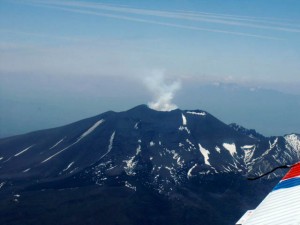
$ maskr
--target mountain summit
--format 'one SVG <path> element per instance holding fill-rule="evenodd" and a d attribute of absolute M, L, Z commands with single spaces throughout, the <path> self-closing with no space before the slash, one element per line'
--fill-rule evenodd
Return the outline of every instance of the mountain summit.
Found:
<path fill-rule="evenodd" d="M 90 187 L 111 192 L 116 187 L 133 192 L 134 194 L 150 192 L 165 199 L 176 199 L 183 202 L 196 211 L 205 206 L 193 206 L 190 201 L 192 195 L 203 197 L 196 197 L 198 204 L 205 204 L 211 208 L 205 208 L 211 213 L 217 209 L 211 202 L 219 202 L 212 194 L 212 200 L 206 199 L 202 196 L 206 189 L 215 190 L 218 195 L 223 188 L 217 190 L 220 183 L 225 187 L 229 184 L 238 180 L 243 183 L 248 175 L 256 176 L 268 171 L 279 165 L 290 164 L 300 160 L 300 136 L 296 134 L 274 137 L 264 137 L 253 130 L 249 130 L 236 124 L 227 125 L 204 110 L 182 110 L 178 109 L 167 112 L 156 111 L 142 104 L 130 110 L 118 113 L 111 111 L 61 127 L 0 139 L 0 193 L 12 196 L 19 192 L 40 194 L 40 190 L 65 190 L 82 189 Z M 183 221 L 198 224 L 223 224 L 219 217 L 224 211 L 220 209 L 216 214 L 218 218 L 210 218 L 207 223 L 195 223 L 193 219 L 187 218 Z M 281 170 L 266 177 L 271 180 L 284 174 Z M 161 224 L 162 220 L 158 219 L 154 222 L 143 224 Z M 228 218 L 234 221 L 239 216 L 232 212 L 234 216 Z M 99 224 L 113 224 L 114 219 Z M 135 224 L 135 219 L 129 220 L 125 224 Z M 189 193 L 188 197 L 181 192 Z M 141 204 L 137 201 L 135 206 Z"/>

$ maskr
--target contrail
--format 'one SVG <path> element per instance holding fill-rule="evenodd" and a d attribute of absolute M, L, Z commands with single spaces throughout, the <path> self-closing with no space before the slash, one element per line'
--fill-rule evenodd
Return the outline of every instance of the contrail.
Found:
<path fill-rule="evenodd" d="M 271 30 L 295 33 L 300 33 L 300 28 L 294 25 L 275 22 L 276 20 L 258 18 L 252 17 L 229 15 L 224 14 L 208 13 L 201 12 L 195 13 L 173 11 L 150 10 L 146 9 L 132 8 L 123 6 L 99 3 L 72 1 L 68 2 L 64 1 L 53 1 L 33 0 L 31 1 L 26 1 L 25 4 L 31 4 L 35 6 L 45 7 L 77 13 L 99 16 L 144 23 L 153 24 L 177 28 L 210 32 L 258 38 L 262 39 L 281 40 L 283 39 L 272 36 L 245 32 L 231 31 L 227 29 L 211 28 L 200 27 L 195 25 L 189 25 L 179 24 L 178 21 L 184 22 L 189 21 L 214 24 L 218 25 L 235 26 L 246 28 L 252 28 L 264 30 Z M 174 22 L 166 22 L 157 20 L 156 18 L 174 20 Z M 153 20 L 140 18 L 143 16 L 149 16 L 153 18 Z M 24 3 L 22 0 L 17 2 Z M 102 12 L 98 11 L 102 9 Z"/>
<path fill-rule="evenodd" d="M 232 26 L 251 27 L 249 28 L 265 29 L 282 31 L 289 32 L 300 33 L 300 29 L 294 25 L 272 21 L 264 19 L 265 20 L 260 19 L 250 18 L 239 16 L 220 14 L 206 13 L 202 12 L 198 13 L 178 12 L 163 11 L 157 10 L 152 10 L 133 8 L 123 7 L 110 5 L 99 3 L 74 2 L 70 2 L 60 1 L 61 2 L 53 1 L 31 1 L 37 4 L 51 5 L 71 7 L 78 7 L 92 9 L 97 9 L 115 12 L 120 13 L 124 13 L 137 15 L 144 16 L 149 16 L 165 18 L 177 19 L 194 21 L 212 23 Z M 293 27 L 289 26 L 295 26 Z"/>
<path fill-rule="evenodd" d="M 282 39 L 269 36 L 259 35 L 241 32 L 237 32 L 225 30 L 215 29 L 211 29 L 194 26 L 181 25 L 179 24 L 164 22 L 155 21 L 153 20 L 143 19 L 132 17 L 107 13 L 103 13 L 86 10 L 76 9 L 72 9 L 64 7 L 46 5 L 46 7 L 52 8 L 60 10 L 72 12 L 97 16 L 113 18 L 118 19 L 131 21 L 143 23 L 154 24 L 164 26 L 172 27 L 191 30 L 204 31 L 218 33 L 228 34 L 242 36 L 258 38 L 262 39 L 277 40 L 282 40 Z"/>

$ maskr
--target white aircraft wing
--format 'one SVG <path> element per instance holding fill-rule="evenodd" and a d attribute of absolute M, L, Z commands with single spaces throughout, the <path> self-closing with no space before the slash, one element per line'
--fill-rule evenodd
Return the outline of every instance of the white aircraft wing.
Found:
<path fill-rule="evenodd" d="M 258 206 L 255 210 L 247 211 L 243 217 L 235 225 L 300 225 L 300 162 L 292 166 L 290 170 L 275 187 L 267 196 Z"/>

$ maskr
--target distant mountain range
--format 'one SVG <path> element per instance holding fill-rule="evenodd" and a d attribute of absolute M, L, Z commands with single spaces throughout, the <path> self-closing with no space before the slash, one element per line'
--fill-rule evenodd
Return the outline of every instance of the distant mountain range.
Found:
<path fill-rule="evenodd" d="M 61 127 L 0 139 L 0 224 L 9 224 L 138 224 L 233 224 L 247 210 L 256 206 L 286 171 L 279 170 L 258 181 L 247 181 L 247 176 L 257 176 L 280 165 L 295 163 L 300 160 L 300 134 L 271 137 L 265 137 L 254 130 L 250 130 L 235 124 L 227 125 L 203 110 L 175 110 L 168 112 L 155 111 L 143 104 L 127 111 L 118 113 L 111 111 Z"/>

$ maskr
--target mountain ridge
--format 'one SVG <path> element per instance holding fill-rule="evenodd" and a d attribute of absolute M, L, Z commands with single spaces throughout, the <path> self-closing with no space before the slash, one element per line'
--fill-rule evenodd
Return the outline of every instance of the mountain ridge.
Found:
<path fill-rule="evenodd" d="M 59 190 L 89 187 L 105 188 L 108 192 L 112 187 L 124 188 L 137 194 L 141 192 L 149 192 L 173 199 L 177 197 L 183 201 L 190 201 L 188 196 L 203 196 L 195 198 L 195 202 L 205 198 L 200 190 L 206 191 L 215 190 L 218 194 L 222 188 L 218 186 L 222 183 L 229 188 L 232 182 L 239 188 L 239 182 L 253 187 L 244 180 L 249 175 L 256 176 L 268 171 L 276 166 L 286 164 L 291 164 L 300 160 L 300 135 L 292 134 L 284 136 L 265 137 L 252 130 L 248 130 L 237 125 L 227 125 L 204 110 L 182 110 L 178 109 L 167 112 L 153 110 L 144 105 L 140 105 L 129 110 L 121 112 L 115 112 L 111 111 L 64 126 L 7 138 L 0 139 L 0 193 L 32 192 L 36 193 L 42 190 Z M 283 175 L 285 171 L 278 171 L 264 178 L 271 183 Z M 195 207 L 188 203 L 189 207 Z"/>
<path fill-rule="evenodd" d="M 38 153 L 46 156 L 38 158 L 34 152 L 31 156 L 36 158 L 35 163 L 39 170 L 51 160 L 56 161 L 57 165 L 62 164 L 64 168 L 59 168 L 63 170 L 73 165 L 75 161 L 70 161 L 68 164 L 57 162 L 60 155 L 69 155 L 68 152 L 74 149 L 79 156 L 76 158 L 85 158 L 84 162 L 80 169 L 91 164 L 95 163 L 94 158 L 102 159 L 110 152 L 116 143 L 116 139 L 120 138 L 118 146 L 126 145 L 127 140 L 131 140 L 131 146 L 121 148 L 130 149 L 134 148 L 137 150 L 131 151 L 130 155 L 138 155 L 141 151 L 142 141 L 145 149 L 159 148 L 160 154 L 171 154 L 177 161 L 177 166 L 185 162 L 180 162 L 180 157 L 176 156 L 175 150 L 178 150 L 187 157 L 186 161 L 195 161 L 192 168 L 196 169 L 200 165 L 210 166 L 210 171 L 244 171 L 244 175 L 252 170 L 257 159 L 253 160 L 249 163 L 250 158 L 254 156 L 263 157 L 276 146 L 280 149 L 284 149 L 285 144 L 289 146 L 290 153 L 296 153 L 300 151 L 297 143 L 300 137 L 296 134 L 286 135 L 286 137 L 294 137 L 294 145 L 287 142 L 292 138 L 276 137 L 265 137 L 255 131 L 244 128 L 235 124 L 227 125 L 203 110 L 182 110 L 178 109 L 166 112 L 157 111 L 149 108 L 145 105 L 140 105 L 127 111 L 119 112 L 110 111 L 99 115 L 56 128 L 33 132 L 8 138 L 0 139 L 0 147 L 7 148 L 6 145 L 13 142 L 27 142 L 27 144 L 18 145 L 14 147 L 19 150 L 12 150 L 11 146 L 9 150 L 14 152 L 9 158 L 7 150 L 1 157 L 1 164 L 9 164 L 11 160 L 18 160 L 19 156 L 30 154 L 38 145 L 42 148 L 48 148 L 48 151 L 43 150 Z M 85 150 L 87 154 L 81 153 L 83 148 L 96 148 L 107 149 L 97 154 L 92 153 Z M 21 171 L 16 171 L 30 174 L 33 169 L 28 165 L 26 169 L 24 165 Z M 223 166 L 223 170 L 216 164 L 222 164 L 227 161 L 226 166 Z M 282 160 L 287 163 L 286 155 Z M 121 165 L 125 159 L 119 159 Z M 216 161 L 212 163 L 216 166 L 212 166 L 210 161 Z M 164 148 L 162 142 L 167 143 Z M 191 166 L 188 173 L 192 173 Z M 156 153 L 152 152 L 154 155 L 146 157 L 153 157 Z M 47 143 L 51 139 L 52 144 Z M 291 147 L 297 149 L 292 151 Z M 198 153 L 196 157 L 192 156 Z M 88 154 L 93 156 L 87 157 Z M 248 169 L 247 162 L 250 166 Z M 94 135 L 98 135 L 97 139 Z M 186 152 L 190 152 L 187 156 Z M 267 169 L 271 169 L 270 165 Z"/>

